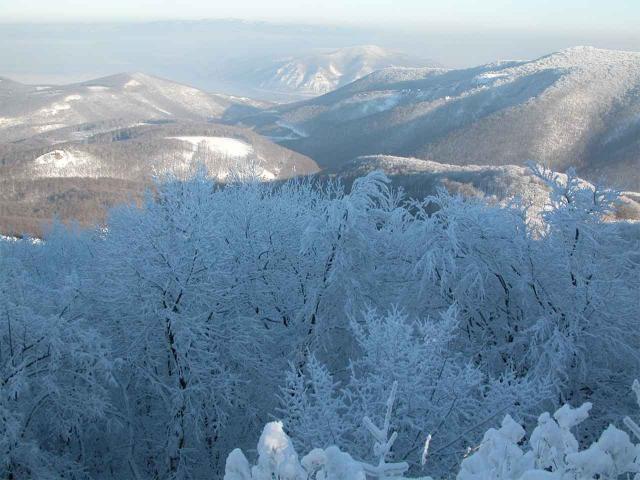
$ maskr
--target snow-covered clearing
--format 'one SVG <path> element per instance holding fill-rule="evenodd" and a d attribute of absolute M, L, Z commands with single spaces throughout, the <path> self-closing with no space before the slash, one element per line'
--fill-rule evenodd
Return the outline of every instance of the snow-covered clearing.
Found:
<path fill-rule="evenodd" d="M 58 123 L 51 123 L 53 124 L 49 124 L 34 126 L 35 130 L 40 133 L 66 127 L 66 124 Z"/>
<path fill-rule="evenodd" d="M 132 79 L 125 83 L 124 88 L 134 88 L 142 85 L 140 82 L 134 79 Z"/>
<path fill-rule="evenodd" d="M 253 151 L 252 146 L 242 141 L 233 138 L 225 137 L 201 136 L 178 136 L 174 137 L 166 137 L 167 139 L 178 140 L 185 142 L 191 145 L 192 151 L 195 152 L 202 143 L 210 150 L 230 157 L 241 158 L 248 157 Z"/>
<path fill-rule="evenodd" d="M 62 111 L 68 110 L 72 107 L 67 103 L 54 103 L 49 107 L 42 108 L 38 112 L 39 114 L 45 116 L 51 116 L 56 115 Z"/>
<path fill-rule="evenodd" d="M 33 169 L 34 175 L 40 177 L 73 177 L 77 176 L 88 177 L 93 177 L 96 175 L 90 173 L 90 169 L 97 167 L 97 159 L 85 152 L 77 150 L 69 150 L 57 149 L 38 157 L 34 160 Z"/>
<path fill-rule="evenodd" d="M 109 90 L 109 87 L 105 86 L 95 85 L 90 85 L 92 86 L 87 86 L 87 89 L 91 91 L 98 92 L 105 91 Z"/>
<path fill-rule="evenodd" d="M 4 128 L 16 125 L 23 123 L 23 121 L 17 118 L 0 117 L 0 128 Z"/>

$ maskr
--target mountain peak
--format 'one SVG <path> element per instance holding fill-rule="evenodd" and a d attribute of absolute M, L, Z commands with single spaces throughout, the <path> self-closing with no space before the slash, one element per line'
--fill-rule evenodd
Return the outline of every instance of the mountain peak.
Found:
<path fill-rule="evenodd" d="M 631 51 L 614 50 L 598 48 L 591 46 L 576 46 L 560 50 L 538 60 L 550 59 L 561 60 L 571 63 L 576 64 L 596 62 L 597 63 L 615 63 L 626 60 L 637 61 L 640 57 L 640 53 Z"/>
<path fill-rule="evenodd" d="M 284 60 L 275 63 L 271 66 L 253 74 L 258 77 L 260 88 L 269 91 L 298 93 L 302 96 L 320 95 L 328 92 L 359 79 L 377 70 L 389 67 L 415 67 L 428 65 L 427 61 L 412 58 L 402 53 L 388 50 L 376 45 L 356 45 Z"/>
<path fill-rule="evenodd" d="M 366 45 L 356 45 L 354 46 L 341 48 L 329 53 L 329 55 L 334 54 L 347 54 L 358 55 L 381 56 L 385 56 L 395 54 L 391 51 L 379 46 L 371 44 Z"/>
<path fill-rule="evenodd" d="M 97 85 L 114 88 L 124 88 L 129 87 L 158 82 L 165 82 L 167 81 L 141 72 L 123 72 L 83 82 L 79 85 L 88 86 L 95 86 Z"/>

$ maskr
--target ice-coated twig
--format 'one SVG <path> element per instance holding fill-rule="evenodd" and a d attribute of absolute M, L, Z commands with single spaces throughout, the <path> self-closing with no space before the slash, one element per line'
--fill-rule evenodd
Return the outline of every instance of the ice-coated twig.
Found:
<path fill-rule="evenodd" d="M 623 419 L 623 421 L 626 427 L 635 435 L 638 440 L 640 440 L 640 426 L 629 417 L 628 416 Z M 632 389 L 636 395 L 636 401 L 640 407 L 640 383 L 637 379 L 633 381 Z"/>
<path fill-rule="evenodd" d="M 390 422 L 392 412 L 396 397 L 398 384 L 395 381 L 392 386 L 391 391 L 386 403 L 386 412 L 382 430 L 379 428 L 367 417 L 362 418 L 365 426 L 375 439 L 373 453 L 379 457 L 377 466 L 372 465 L 362 462 L 363 468 L 367 476 L 383 480 L 401 476 L 408 470 L 409 466 L 407 462 L 390 463 L 386 463 L 386 459 L 397 437 L 397 432 L 393 432 L 389 437 Z"/>
<path fill-rule="evenodd" d="M 431 434 L 428 434 L 426 438 L 421 457 L 421 465 L 425 465 L 427 460 L 430 444 L 432 436 Z"/>

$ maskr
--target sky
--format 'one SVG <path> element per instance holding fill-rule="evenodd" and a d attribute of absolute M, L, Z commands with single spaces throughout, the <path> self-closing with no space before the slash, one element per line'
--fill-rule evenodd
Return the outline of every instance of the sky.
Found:
<path fill-rule="evenodd" d="M 141 20 L 158 19 L 237 18 L 320 23 L 336 23 L 394 25 L 418 25 L 442 28 L 466 27 L 485 28 L 569 29 L 574 30 L 623 31 L 634 32 L 640 24 L 640 0 L 223 0 L 22 0 L 0 0 L 0 19 L 4 22 L 24 21 L 35 22 L 90 20 Z"/>

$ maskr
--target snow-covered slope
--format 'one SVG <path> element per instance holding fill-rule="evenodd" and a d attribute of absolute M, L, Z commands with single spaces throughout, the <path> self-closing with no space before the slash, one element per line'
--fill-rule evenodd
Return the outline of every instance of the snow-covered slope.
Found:
<path fill-rule="evenodd" d="M 385 155 L 371 155 L 357 158 L 345 163 L 337 175 L 348 181 L 363 176 L 372 171 L 379 170 L 384 172 L 410 195 L 415 198 L 436 194 L 440 187 L 467 197 L 479 197 L 491 203 L 505 204 L 519 198 L 529 207 L 529 215 L 537 218 L 550 201 L 550 192 L 548 186 L 532 172 L 530 168 L 516 165 L 454 165 L 419 159 Z M 636 221 L 640 220 L 640 194 L 633 192 L 623 192 L 620 203 L 616 210 L 615 218 Z M 566 181 L 565 175 L 559 174 L 561 180 Z M 584 185 L 593 188 L 588 182 L 584 181 Z"/>
<path fill-rule="evenodd" d="M 167 139 L 173 139 L 188 143 L 191 147 L 194 154 L 200 146 L 230 158 L 246 158 L 253 152 L 253 148 L 249 144 L 237 139 L 225 137 L 197 136 L 178 136 L 176 137 L 167 137 Z"/>
<path fill-rule="evenodd" d="M 277 62 L 252 74 L 260 89 L 278 92 L 290 92 L 306 95 L 318 95 L 323 94 L 354 81 L 380 69 L 390 67 L 424 66 L 425 61 L 411 58 L 403 54 L 372 45 L 366 45 L 343 48 L 333 51 L 317 53 L 305 56 L 285 59 Z"/>
<path fill-rule="evenodd" d="M 634 190 L 640 189 L 640 53 L 605 50 L 576 46 L 532 61 L 502 62 L 461 70 L 395 68 L 379 71 L 326 95 L 300 103 L 281 107 L 275 112 L 258 114 L 244 123 L 254 122 L 262 133 L 278 138 L 290 138 L 281 143 L 312 157 L 323 167 L 336 168 L 349 159 L 365 154 L 389 154 L 415 157 L 453 164 L 521 165 L 528 160 L 546 163 L 559 172 L 573 165 L 580 175 L 591 180 L 605 179 L 622 187 Z M 295 135 L 294 131 L 304 131 L 305 137 Z"/>
<path fill-rule="evenodd" d="M 231 172 L 253 169 L 263 178 L 269 180 L 287 178 L 316 172 L 319 168 L 312 160 L 282 147 L 250 131 L 236 127 L 206 123 L 184 122 L 161 124 L 142 124 L 109 131 L 76 141 L 50 143 L 31 149 L 26 141 L 23 149 L 14 149 L 12 153 L 12 164 L 0 169 L 0 174 L 7 178 L 25 179 L 34 178 L 113 178 L 135 181 L 145 181 L 155 174 L 168 174 L 186 176 L 193 173 L 203 164 L 211 176 L 224 180 Z"/>
<path fill-rule="evenodd" d="M 33 161 L 32 170 L 32 176 L 37 177 L 53 178 L 62 177 L 95 177 L 94 172 L 100 168 L 100 161 L 91 155 L 83 151 L 76 148 L 68 148 L 66 149 L 58 149 L 51 151 L 39 156 Z"/>
<path fill-rule="evenodd" d="M 207 175 L 222 182 L 228 181 L 230 175 L 254 175 L 263 180 L 279 180 L 317 172 L 319 168 L 311 159 L 278 145 L 249 130 L 221 124 L 182 121 L 170 123 L 141 122 L 124 128 L 108 127 L 109 123 L 97 123 L 87 127 L 90 132 L 103 131 L 69 141 L 55 141 L 56 138 L 72 137 L 83 132 L 84 125 L 44 133 L 24 141 L 0 145 L 0 232 L 39 233 L 41 225 L 55 215 L 64 220 L 75 219 L 85 223 L 91 223 L 103 219 L 106 209 L 115 204 L 138 199 L 155 176 L 189 177 L 204 169 Z"/>
<path fill-rule="evenodd" d="M 116 75 L 76 84 L 57 86 L 48 85 L 40 86 L 25 85 L 0 78 L 0 140 L 19 140 L 44 131 L 57 130 L 71 126 L 109 120 L 119 120 L 123 126 L 141 120 L 201 120 L 221 118 L 229 108 L 240 105 L 246 112 L 256 108 L 249 99 L 241 99 L 220 95 L 212 95 L 194 88 L 140 73 Z"/>

